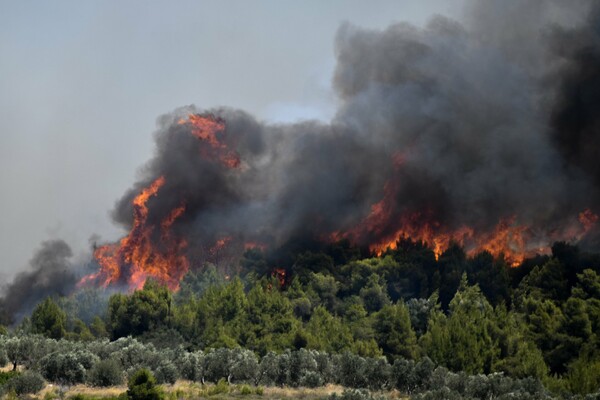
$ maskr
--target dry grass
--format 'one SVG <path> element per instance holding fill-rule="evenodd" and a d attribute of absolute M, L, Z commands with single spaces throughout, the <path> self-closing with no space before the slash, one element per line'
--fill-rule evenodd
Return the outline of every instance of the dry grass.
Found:
<path fill-rule="evenodd" d="M 337 385 L 328 385 L 323 387 L 311 388 L 269 387 L 264 387 L 262 394 L 256 394 L 256 387 L 250 386 L 252 394 L 242 394 L 241 390 L 246 385 L 228 385 L 229 393 L 211 394 L 211 389 L 215 388 L 214 384 L 203 385 L 195 382 L 180 380 L 173 385 L 162 385 L 168 399 L 200 399 L 223 400 L 235 399 L 240 400 L 263 400 L 290 399 L 309 400 L 326 399 L 333 393 L 342 394 L 344 387 Z M 115 397 L 128 390 L 125 385 L 104 388 L 100 388 L 83 385 L 79 385 L 68 387 L 61 387 L 50 384 L 36 395 L 29 398 L 40 400 L 51 398 L 62 398 L 67 399 L 78 394 L 100 399 L 106 397 Z M 383 393 L 387 399 L 408 399 L 397 391 Z M 59 392 L 62 396 L 58 396 Z"/>
<path fill-rule="evenodd" d="M 302 399 L 323 398 L 335 393 L 341 394 L 343 390 L 343 386 L 333 385 L 332 384 L 323 387 L 313 388 L 300 388 L 278 387 L 267 387 L 263 390 L 266 397 L 283 398 L 297 398 Z"/>
<path fill-rule="evenodd" d="M 9 363 L 4 366 L 0 367 L 0 371 L 4 372 L 8 372 L 13 370 L 13 365 Z M 18 371 L 21 371 L 25 368 L 21 365 L 18 365 L 17 368 Z"/>
<path fill-rule="evenodd" d="M 127 390 L 127 386 L 123 385 L 119 386 L 114 386 L 105 388 L 86 386 L 88 385 L 77 385 L 71 387 L 67 392 L 68 396 L 72 396 L 77 394 L 81 394 L 85 395 L 102 397 L 117 396 Z"/>
<path fill-rule="evenodd" d="M 170 398 L 201 399 L 199 398 L 218 399 L 242 399 L 246 400 L 269 399 L 299 399 L 310 400 L 323 399 L 334 393 L 342 393 L 343 387 L 335 385 L 328 385 L 324 387 L 313 388 L 264 387 L 263 394 L 256 394 L 256 387 L 251 387 L 254 393 L 245 395 L 241 394 L 241 388 L 245 385 L 233 385 L 229 387 L 230 393 L 222 393 L 214 395 L 210 395 L 210 389 L 216 386 L 213 384 L 202 385 L 194 382 L 179 380 L 173 385 L 162 385 L 166 394 L 173 396 Z M 68 398 L 78 394 L 99 398 L 117 396 L 127 390 L 126 385 L 103 388 L 98 388 L 85 385 L 79 385 L 61 388 L 55 385 L 49 384 L 41 392 L 31 397 L 40 400 L 47 398 L 54 393 L 62 392 L 64 398 Z"/>

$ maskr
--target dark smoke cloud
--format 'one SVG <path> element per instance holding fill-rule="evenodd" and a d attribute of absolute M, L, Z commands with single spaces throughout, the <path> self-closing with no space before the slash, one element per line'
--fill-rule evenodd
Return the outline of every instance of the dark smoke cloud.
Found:
<path fill-rule="evenodd" d="M 31 260 L 29 270 L 18 273 L 13 282 L 1 288 L 2 296 L 0 300 L 0 323 L 9 325 L 20 320 L 22 316 L 31 311 L 36 304 L 47 296 L 66 295 L 73 290 L 77 281 L 69 261 L 72 256 L 72 252 L 69 246 L 62 239 L 43 242 Z"/>
<path fill-rule="evenodd" d="M 128 228 L 132 226 L 132 198 L 161 175 L 167 182 L 149 202 L 148 223 L 155 228 L 157 246 L 160 250 L 159 225 L 176 206 L 185 205 L 185 214 L 174 223 L 172 233 L 187 240 L 190 260 L 201 262 L 211 257 L 211 245 L 227 236 L 235 243 L 252 242 L 278 246 L 292 240 L 328 238 L 334 232 L 349 232 L 368 217 L 373 205 L 387 198 L 391 209 L 375 230 L 362 231 L 355 239 L 364 244 L 396 232 L 401 217 L 419 212 L 421 223 L 434 221 L 450 230 L 466 225 L 487 233 L 503 219 L 514 216 L 516 224 L 529 226 L 542 243 L 577 222 L 578 213 L 588 208 L 598 214 L 600 179 L 600 115 L 597 111 L 600 98 L 600 1 L 543 0 L 531 2 L 517 0 L 495 1 L 473 1 L 461 23 L 437 15 L 423 28 L 400 22 L 382 30 L 366 30 L 346 23 L 339 29 L 334 46 L 338 62 L 333 81 L 340 109 L 329 123 L 310 121 L 293 124 L 267 124 L 242 111 L 225 108 L 201 110 L 189 105 L 159 118 L 154 158 L 144 167 L 139 181 L 118 201 L 113 212 L 114 221 Z M 11 323 L 45 296 L 69 293 L 77 281 L 70 264 L 71 251 L 63 241 L 46 242 L 31 261 L 31 270 L 18 275 L 13 283 L 5 287 L 0 304 L 2 321 Z M 189 126 L 177 122 L 191 113 L 211 114 L 226 120 L 222 140 L 240 155 L 241 167 L 231 169 L 205 155 L 209 145 L 189 134 Z"/>
<path fill-rule="evenodd" d="M 557 29 L 554 33 L 554 51 L 561 60 L 561 64 L 555 76 L 558 86 L 555 104 L 552 110 L 553 140 L 568 163 L 572 164 L 580 168 L 593 179 L 596 185 L 600 185 L 600 115 L 600 40 L 600 4 L 595 4 L 594 9 L 590 14 L 586 25 L 575 29 Z"/>
<path fill-rule="evenodd" d="M 224 108 L 205 111 L 187 106 L 159 119 L 156 154 L 146 167 L 141 180 L 116 204 L 114 219 L 125 226 L 131 226 L 131 198 L 156 178 L 164 175 L 167 182 L 157 197 L 150 200 L 150 221 L 157 224 L 182 202 L 186 203 L 186 213 L 173 228 L 188 239 L 193 252 L 224 236 L 281 244 L 293 238 L 317 237 L 354 228 L 389 191 L 394 206 L 387 221 L 374 232 L 366 232 L 360 240 L 368 241 L 395 231 L 401 216 L 417 212 L 451 230 L 467 224 L 482 233 L 493 229 L 501 219 L 515 216 L 517 224 L 531 226 L 541 239 L 577 221 L 577 214 L 588 207 L 597 213 L 598 187 L 600 181 L 597 100 L 600 84 L 600 41 L 597 2 L 519 1 L 474 1 L 463 24 L 437 15 L 423 29 L 401 22 L 382 31 L 366 30 L 345 23 L 338 32 L 335 45 L 338 62 L 333 82 L 341 106 L 331 123 L 308 122 L 284 125 L 266 124 L 241 111 Z M 215 114 L 226 121 L 225 141 L 241 155 L 242 167 L 234 170 L 198 156 L 203 143 L 185 133 L 186 127 L 175 122 L 194 112 Z"/>

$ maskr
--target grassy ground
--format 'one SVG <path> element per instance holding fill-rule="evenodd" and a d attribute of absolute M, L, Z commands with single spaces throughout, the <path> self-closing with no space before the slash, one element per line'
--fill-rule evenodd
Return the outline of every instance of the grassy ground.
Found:
<path fill-rule="evenodd" d="M 342 393 L 344 387 L 333 385 L 317 388 L 291 388 L 269 387 L 255 387 L 246 385 L 208 384 L 204 385 L 187 381 L 179 381 L 172 385 L 163 385 L 168 400 L 183 399 L 194 399 L 207 398 L 212 400 L 227 399 L 262 400 L 287 399 L 297 399 L 310 400 L 325 399 L 334 393 Z M 58 387 L 54 385 L 48 385 L 45 389 L 32 398 L 49 400 L 62 398 L 67 399 L 76 395 L 82 395 L 87 399 L 113 398 L 126 391 L 127 386 L 120 386 L 105 388 L 96 388 L 84 385 L 78 385 L 70 387 Z"/>

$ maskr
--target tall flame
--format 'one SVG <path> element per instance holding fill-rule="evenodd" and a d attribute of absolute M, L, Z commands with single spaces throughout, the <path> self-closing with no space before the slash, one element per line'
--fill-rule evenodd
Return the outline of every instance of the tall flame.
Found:
<path fill-rule="evenodd" d="M 469 226 L 463 225 L 454 229 L 444 226 L 426 211 L 405 213 L 395 220 L 394 214 L 397 206 L 395 202 L 397 186 L 395 181 L 388 181 L 384 187 L 383 199 L 372 205 L 370 213 L 362 222 L 348 231 L 336 231 L 329 237 L 333 240 L 346 239 L 356 242 L 368 242 L 370 250 L 379 256 L 389 249 L 395 249 L 399 238 L 408 238 L 426 243 L 431 247 L 437 259 L 453 242 L 464 247 L 470 256 L 482 251 L 487 251 L 496 257 L 502 255 L 512 266 L 518 266 L 527 257 L 533 256 L 538 253 L 548 253 L 551 242 L 559 240 L 579 240 L 595 226 L 600 218 L 589 209 L 584 210 L 569 224 L 558 231 L 545 232 L 543 239 L 536 238 L 530 227 L 517 223 L 517 216 L 508 216 L 500 220 L 492 231 L 479 231 Z M 397 152 L 392 158 L 394 168 L 400 169 L 406 161 L 406 155 Z M 390 223 L 397 228 L 390 231 Z"/>
<path fill-rule="evenodd" d="M 209 146 L 201 149 L 201 156 L 206 159 L 217 160 L 229 168 L 238 168 L 241 164 L 239 155 L 235 150 L 231 150 L 228 145 L 224 142 L 225 128 L 225 122 L 221 119 L 194 114 L 190 114 L 187 119 L 180 119 L 178 122 L 179 125 L 187 125 L 191 128 L 189 132 Z"/>
<path fill-rule="evenodd" d="M 189 269 L 190 264 L 185 252 L 188 246 L 187 240 L 176 235 L 172 228 L 174 223 L 185 214 L 186 208 L 185 200 L 173 209 L 156 225 L 149 223 L 148 219 L 151 199 L 156 196 L 167 181 L 165 176 L 160 176 L 139 192 L 132 201 L 133 211 L 133 221 L 131 231 L 118 242 L 100 246 L 95 249 L 94 256 L 100 267 L 97 273 L 86 276 L 80 281 L 80 285 L 95 282 L 105 287 L 111 285 L 124 283 L 132 289 L 140 289 L 147 279 L 151 277 L 165 284 L 172 290 L 178 289 L 180 281 Z M 225 124 L 223 120 L 210 116 L 190 114 L 187 119 L 180 119 L 177 125 L 184 125 L 189 128 L 186 132 L 200 140 L 199 156 L 210 161 L 215 161 L 229 168 L 236 168 L 240 166 L 240 158 L 237 152 L 229 148 L 225 141 Z M 227 244 L 230 238 L 218 240 L 211 248 L 211 252 L 216 254 Z"/>
<path fill-rule="evenodd" d="M 187 246 L 187 241 L 175 238 L 170 230 L 171 226 L 185 211 L 184 204 L 176 208 L 160 223 L 160 230 L 161 246 L 156 245 L 154 227 L 147 224 L 149 210 L 148 203 L 151 198 L 156 196 L 160 189 L 167 182 L 162 175 L 140 192 L 132 201 L 133 207 L 134 221 L 130 233 L 115 244 L 110 244 L 98 247 L 93 253 L 100 266 L 99 273 L 84 278 L 84 282 L 92 280 L 99 281 L 103 287 L 120 282 L 124 278 L 128 286 L 135 289 L 142 287 L 148 277 L 152 277 L 164 283 L 171 289 L 177 289 L 181 279 L 189 269 L 189 263 L 183 252 Z M 124 277 L 123 272 L 128 267 L 128 274 Z"/>

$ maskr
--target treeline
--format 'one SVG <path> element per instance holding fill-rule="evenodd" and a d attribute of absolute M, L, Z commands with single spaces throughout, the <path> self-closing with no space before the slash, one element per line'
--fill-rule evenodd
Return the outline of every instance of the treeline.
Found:
<path fill-rule="evenodd" d="M 427 359 L 455 374 L 494 376 L 499 373 L 512 379 L 537 378 L 556 395 L 583 394 L 599 391 L 600 385 L 600 255 L 581 252 L 577 247 L 562 243 L 554 244 L 551 255 L 526 259 L 519 268 L 511 268 L 503 258 L 494 258 L 487 251 L 469 258 L 459 246 L 452 246 L 437 258 L 424 243 L 400 240 L 395 248 L 376 258 L 343 242 L 325 247 L 314 246 L 311 251 L 299 251 L 291 246 L 266 255 L 256 249 L 248 251 L 232 277 L 225 275 L 212 266 L 188 274 L 181 283 L 181 289 L 174 293 L 150 280 L 142 290 L 129 294 L 116 293 L 110 296 L 99 290 L 83 290 L 68 298 L 46 299 L 15 331 L 85 342 L 101 338 L 113 340 L 130 336 L 159 348 L 184 349 L 189 352 L 211 349 L 246 349 L 260 357 L 303 349 L 334 354 L 348 353 L 371 359 L 383 357 L 389 365 L 396 365 L 397 360 L 417 362 Z"/>
<path fill-rule="evenodd" d="M 153 344 L 144 343 L 130 337 L 110 342 L 106 340 L 96 340 L 89 342 L 59 341 L 39 336 L 30 335 L 21 337 L 1 338 L 0 343 L 4 360 L 27 368 L 26 379 L 37 391 L 42 377 L 49 382 L 62 386 L 83 383 L 98 387 L 122 385 L 126 377 L 133 377 L 143 369 L 150 371 L 159 384 L 173 384 L 178 378 L 201 383 L 247 384 L 257 386 L 318 387 L 331 383 L 342 385 L 347 388 L 366 389 L 373 391 L 388 391 L 396 389 L 415 398 L 421 398 L 434 395 L 438 398 L 476 398 L 547 399 L 551 398 L 539 381 L 533 378 L 515 379 L 498 374 L 470 376 L 464 373 L 453 373 L 442 367 L 437 367 L 427 356 L 418 361 L 397 358 L 392 364 L 384 357 L 363 357 L 347 352 L 336 354 L 304 349 L 275 353 L 270 351 L 260 359 L 253 351 L 241 348 L 188 351 L 181 346 L 174 349 L 157 350 Z M 26 392 L 29 387 L 19 382 L 21 390 Z"/>

